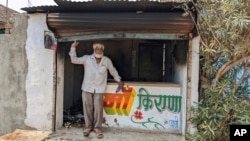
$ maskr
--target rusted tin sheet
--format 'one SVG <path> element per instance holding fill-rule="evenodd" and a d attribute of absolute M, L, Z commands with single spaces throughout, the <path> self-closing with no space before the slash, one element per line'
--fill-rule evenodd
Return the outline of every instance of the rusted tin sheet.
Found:
<path fill-rule="evenodd" d="M 117 32 L 138 33 L 189 33 L 193 31 L 194 25 L 192 19 L 189 17 L 183 17 L 181 13 L 156 13 L 158 12 L 150 13 L 132 13 L 129 12 L 125 13 L 49 13 L 47 19 L 47 23 L 51 30 L 55 32 L 59 37 L 71 36 L 76 35 L 81 35 L 103 33 Z"/>

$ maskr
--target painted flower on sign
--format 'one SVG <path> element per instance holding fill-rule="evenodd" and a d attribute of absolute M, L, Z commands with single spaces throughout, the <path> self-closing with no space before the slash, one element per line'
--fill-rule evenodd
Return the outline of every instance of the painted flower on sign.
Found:
<path fill-rule="evenodd" d="M 119 125 L 118 120 L 115 118 L 114 121 L 115 122 L 118 127 Z"/>
<path fill-rule="evenodd" d="M 133 123 L 142 125 L 144 128 L 148 128 L 148 124 L 152 124 L 156 129 L 165 129 L 165 128 L 162 124 L 158 122 L 153 120 L 154 117 L 147 118 L 147 117 L 144 119 L 143 120 L 142 112 L 137 110 L 133 113 L 135 114 L 131 116 L 131 120 Z M 137 121 L 140 120 L 142 121 Z"/>
<path fill-rule="evenodd" d="M 139 120 L 143 119 L 143 117 L 141 111 L 136 110 L 134 113 L 134 115 L 135 119 Z"/>
<path fill-rule="evenodd" d="M 103 117 L 102 122 L 103 124 L 109 127 L 109 126 L 105 117 Z"/>
<path fill-rule="evenodd" d="M 106 119 L 107 118 L 103 117 L 102 122 L 104 125 L 106 123 Z"/>

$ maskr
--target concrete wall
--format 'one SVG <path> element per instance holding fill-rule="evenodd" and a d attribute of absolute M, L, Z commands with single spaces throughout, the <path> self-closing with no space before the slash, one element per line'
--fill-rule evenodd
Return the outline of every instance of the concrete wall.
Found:
<path fill-rule="evenodd" d="M 186 122 L 186 94 L 187 89 L 186 87 L 187 83 L 186 79 L 187 81 L 187 65 L 185 64 L 177 64 L 176 63 L 175 68 L 174 83 L 175 81 L 176 83 L 181 85 L 181 89 L 182 103 L 183 114 L 180 116 L 182 116 L 181 119 L 182 120 L 181 123 L 181 130 L 182 134 L 185 134 Z"/>
<path fill-rule="evenodd" d="M 198 36 L 194 38 L 193 37 L 192 44 L 193 48 L 192 49 L 192 66 L 191 70 L 192 68 L 191 81 L 191 100 L 190 102 L 191 106 L 197 107 L 197 104 L 194 104 L 198 102 L 198 93 L 199 95 L 198 91 L 199 83 L 198 85 L 199 81 L 199 63 L 200 55 L 199 57 L 200 37 Z M 190 125 L 190 129 L 188 129 L 190 133 L 194 133 L 196 130 L 196 128 L 192 125 Z"/>
<path fill-rule="evenodd" d="M 0 29 L 3 28 L 4 28 L 4 23 L 6 23 L 8 18 L 9 17 L 13 14 L 15 13 L 19 13 L 18 12 L 9 8 L 7 8 L 7 16 L 6 13 L 6 7 L 4 5 L 0 4 Z"/>
<path fill-rule="evenodd" d="M 185 134 L 186 126 L 186 115 L 187 111 L 186 110 L 186 105 L 187 85 L 187 54 L 188 42 L 185 41 L 181 41 L 175 46 L 176 50 L 174 51 L 175 57 L 175 63 L 174 82 L 181 85 L 181 96 L 183 97 L 182 102 L 182 107 L 183 111 L 181 115 L 181 130 L 182 134 Z"/>
<path fill-rule="evenodd" d="M 52 130 L 53 128 L 54 102 L 55 98 L 54 94 L 55 92 L 55 84 L 53 80 L 54 76 L 53 72 L 55 65 L 55 51 L 44 48 L 44 31 L 48 29 L 46 23 L 46 14 L 34 14 L 30 15 L 22 14 L 18 14 L 12 18 L 15 27 L 11 30 L 11 34 L 0 34 L 0 57 L 1 55 L 0 64 L 0 90 L 1 88 L 0 97 L 0 122 L 1 120 L 0 129 L 0 135 L 2 135 L 13 131 L 16 129 L 26 129 L 30 128 L 40 130 Z"/>
<path fill-rule="evenodd" d="M 46 22 L 46 14 L 31 14 L 29 16 L 27 34 L 27 39 L 25 48 L 27 56 L 28 64 L 28 72 L 26 80 L 26 93 L 27 103 L 25 123 L 28 126 L 40 130 L 52 130 L 53 128 L 52 121 L 54 113 L 53 108 L 54 92 L 53 87 L 53 83 L 54 57 L 55 53 L 53 50 L 45 49 L 44 46 L 44 31 L 48 29 Z"/>
<path fill-rule="evenodd" d="M 184 61 L 185 62 L 184 65 L 182 60 L 181 62 L 183 63 L 176 63 L 175 65 L 175 69 L 174 82 L 181 84 L 182 87 L 181 92 L 185 100 L 183 100 L 183 106 L 185 106 L 181 108 L 186 109 L 188 105 L 189 109 L 192 106 L 198 106 L 194 103 L 196 102 L 197 104 L 198 100 L 198 92 L 199 72 L 199 44 L 200 38 L 198 37 L 196 37 L 191 40 L 190 39 L 191 49 L 192 52 L 189 57 L 191 58 L 190 62 Z M 186 110 L 186 116 L 185 114 L 181 115 L 183 116 L 182 127 L 182 133 L 188 132 L 193 134 L 196 129 L 192 126 L 190 122 L 186 123 L 186 119 L 189 118 L 190 118 L 191 114 L 189 110 Z M 190 80 L 188 80 L 188 68 L 189 66 L 190 76 Z M 188 87 L 190 88 L 190 93 L 189 97 L 187 97 L 188 93 Z M 190 81 L 190 86 L 188 86 L 188 81 L 189 83 Z"/>
<path fill-rule="evenodd" d="M 0 57 L 1 55 L 0 64 L 0 106 L 0 135 L 2 135 L 13 131 L 17 128 L 27 128 L 23 122 L 25 118 L 26 112 L 27 101 L 26 97 L 25 82 L 28 70 L 28 61 L 26 55 L 25 47 L 27 35 L 26 31 L 28 23 L 28 17 L 23 14 L 17 14 L 12 17 L 14 23 L 14 27 L 11 34 L 0 34 Z"/>
<path fill-rule="evenodd" d="M 57 55 L 57 64 L 56 68 L 57 72 L 56 90 L 56 94 L 57 94 L 55 98 L 56 100 L 56 107 L 54 107 L 56 111 L 55 110 L 56 115 L 55 128 L 57 129 L 62 127 L 63 123 L 63 111 L 64 105 L 63 107 L 64 93 L 64 79 L 65 65 L 64 67 L 65 60 L 65 56 L 68 56 L 68 51 L 66 54 L 65 51 L 65 47 L 58 46 Z"/>

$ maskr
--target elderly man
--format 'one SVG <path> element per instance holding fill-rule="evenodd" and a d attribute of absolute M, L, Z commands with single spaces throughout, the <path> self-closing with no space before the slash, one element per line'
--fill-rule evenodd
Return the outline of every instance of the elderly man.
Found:
<path fill-rule="evenodd" d="M 84 77 L 81 89 L 82 89 L 82 96 L 83 106 L 84 118 L 86 126 L 85 130 L 83 132 L 84 136 L 88 136 L 92 130 L 95 131 L 96 134 L 98 138 L 102 138 L 103 136 L 102 130 L 101 130 L 103 114 L 103 94 L 106 88 L 107 82 L 107 70 L 108 70 L 120 87 L 121 86 L 122 86 L 121 78 L 113 65 L 111 60 L 107 57 L 103 56 L 104 48 L 104 44 L 100 43 L 94 43 L 93 45 L 93 49 L 94 51 L 92 55 L 84 55 L 81 57 L 77 57 L 76 52 L 76 47 L 78 46 L 79 42 L 75 41 L 71 44 L 71 48 L 69 54 L 71 58 L 71 62 L 74 64 L 83 64 L 84 66 Z"/>

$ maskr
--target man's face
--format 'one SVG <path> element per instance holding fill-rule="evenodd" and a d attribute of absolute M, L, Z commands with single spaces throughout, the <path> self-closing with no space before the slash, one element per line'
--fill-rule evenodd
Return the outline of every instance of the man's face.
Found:
<path fill-rule="evenodd" d="M 103 54 L 103 48 L 100 47 L 96 47 L 94 51 L 95 51 L 96 54 Z"/>

